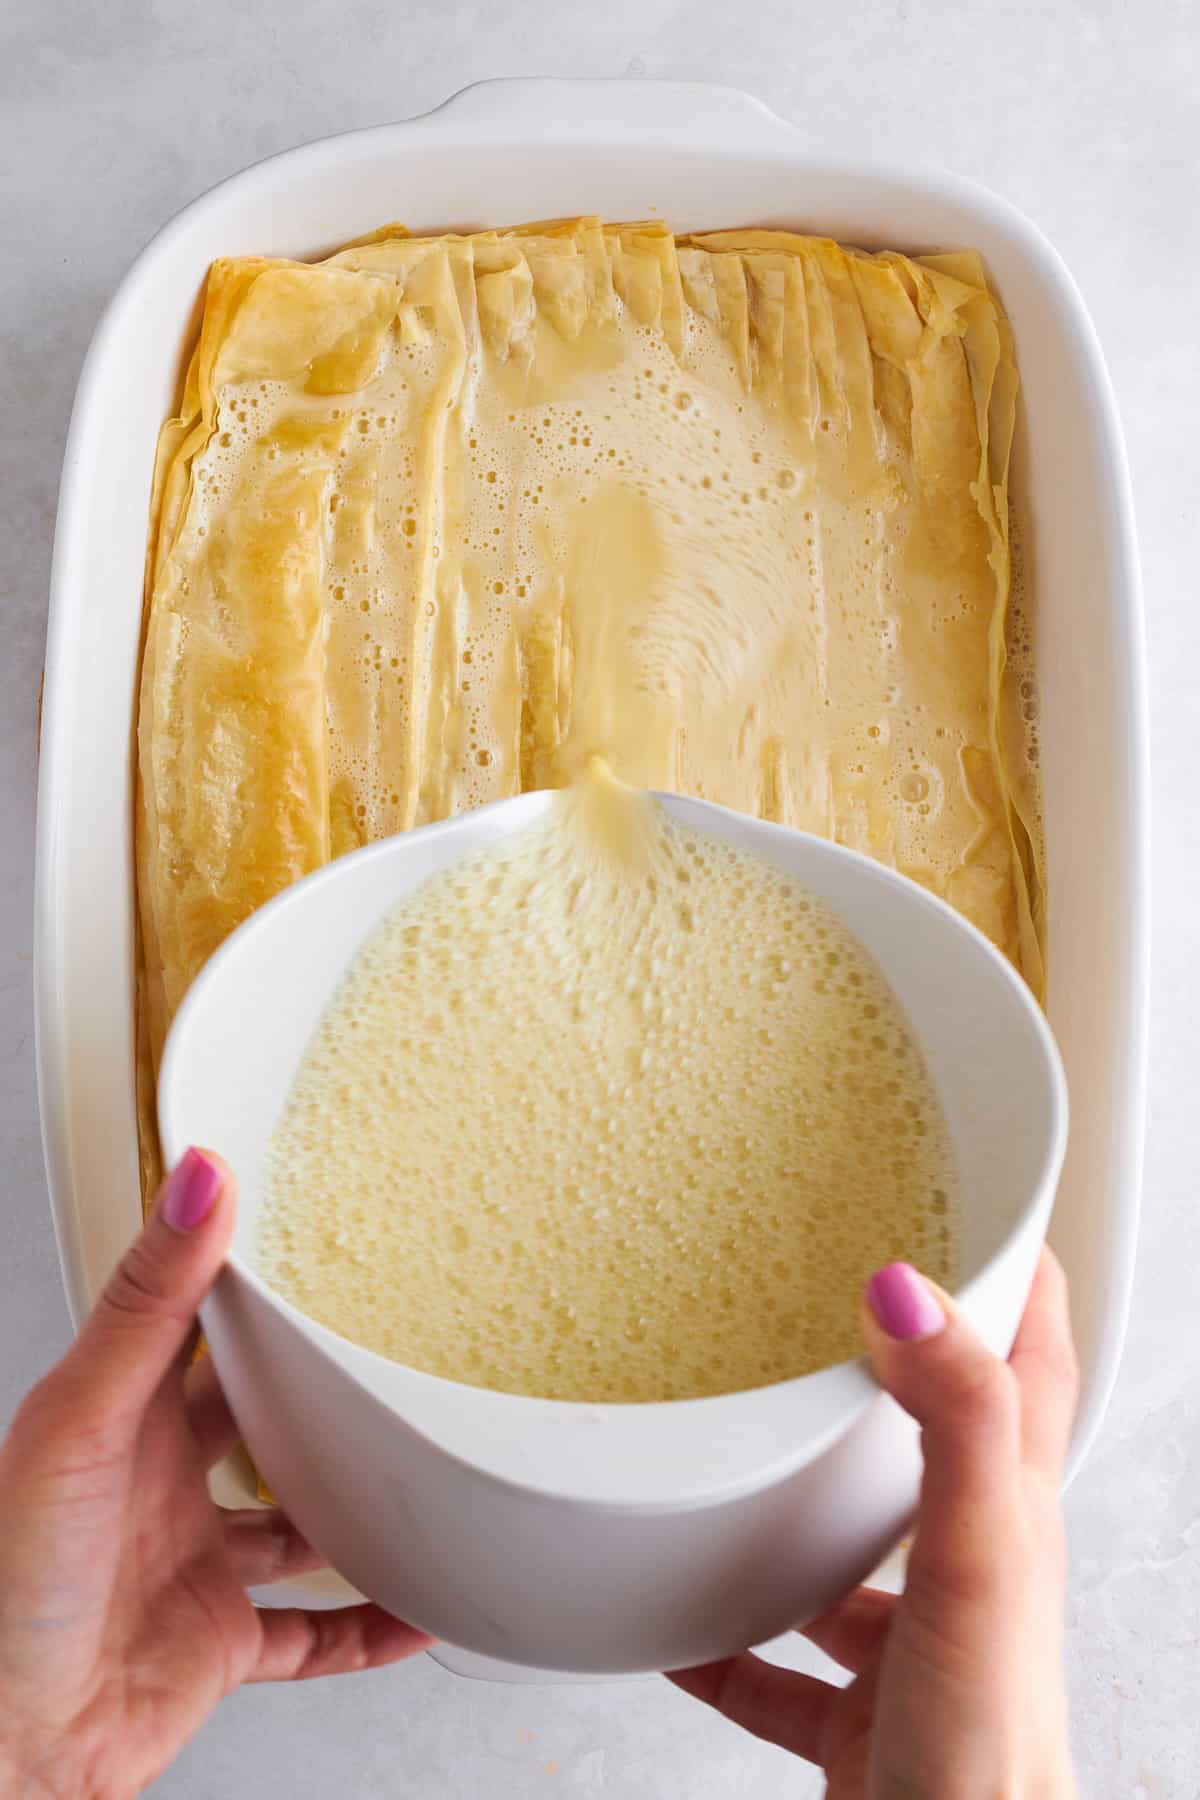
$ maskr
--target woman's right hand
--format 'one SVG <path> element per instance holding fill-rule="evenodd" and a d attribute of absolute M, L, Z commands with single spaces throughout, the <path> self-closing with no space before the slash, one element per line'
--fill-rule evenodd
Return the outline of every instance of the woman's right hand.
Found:
<path fill-rule="evenodd" d="M 830 1800 L 992 1800 L 1063 1800 L 1075 1792 L 1070 1766 L 1062 1659 L 1065 1558 L 1058 1492 L 1078 1388 L 1064 1277 L 1050 1251 L 1044 1252 L 1009 1363 L 991 1356 L 945 1295 L 904 1264 L 873 1276 L 865 1295 L 863 1329 L 879 1381 L 921 1425 L 925 1469 L 905 1591 L 899 1598 L 863 1587 L 805 1629 L 805 1634 L 854 1676 L 844 1689 L 767 1663 L 749 1653 L 671 1676 L 676 1683 L 754 1733 L 790 1749 L 825 1770 Z"/>

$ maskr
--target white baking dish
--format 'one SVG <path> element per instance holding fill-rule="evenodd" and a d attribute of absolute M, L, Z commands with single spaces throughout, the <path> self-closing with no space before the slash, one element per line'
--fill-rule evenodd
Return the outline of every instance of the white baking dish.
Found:
<path fill-rule="evenodd" d="M 1050 1235 L 1070 1275 L 1084 1382 L 1071 1468 L 1094 1438 L 1115 1374 L 1125 1323 L 1135 1241 L 1143 1130 L 1148 816 L 1141 601 L 1129 482 L 1113 395 L 1091 323 L 1065 266 L 1028 220 L 985 191 L 940 172 L 835 160 L 745 94 L 689 84 L 502 81 L 468 89 L 432 115 L 318 142 L 274 158 L 224 183 L 178 215 L 137 259 L 100 324 L 82 374 L 67 445 L 52 573 L 39 802 L 36 939 L 39 1082 L 50 1195 L 69 1303 L 79 1318 L 139 1222 L 134 1100 L 131 741 L 149 491 L 158 426 L 170 411 L 205 269 L 219 254 L 321 254 L 391 218 L 418 229 L 477 226 L 591 210 L 614 219 L 660 214 L 679 230 L 760 223 L 822 232 L 865 247 L 979 248 L 1014 325 L 1024 398 L 1014 460 L 1014 497 L 1037 614 L 1049 900 L 1049 1013 L 1066 1065 L 1072 1103 L 1072 1138 Z"/>

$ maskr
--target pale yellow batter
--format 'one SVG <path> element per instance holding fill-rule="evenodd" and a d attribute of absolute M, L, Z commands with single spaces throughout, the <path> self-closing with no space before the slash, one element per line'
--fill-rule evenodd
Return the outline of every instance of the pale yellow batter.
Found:
<path fill-rule="evenodd" d="M 792 880 L 753 857 L 669 822 L 652 801 L 599 779 L 559 797 L 548 822 L 428 883 L 390 916 L 356 959 L 310 1044 L 266 1156 L 259 1263 L 268 1279 L 306 1313 L 361 1344 L 426 1372 L 508 1391 L 579 1401 L 657 1401 L 733 1391 L 796 1376 L 858 1353 L 858 1296 L 874 1268 L 907 1257 L 947 1286 L 954 1278 L 957 1237 L 955 1178 L 944 1118 L 901 1011 L 875 965 L 834 914 Z"/>
<path fill-rule="evenodd" d="M 675 240 L 665 228 L 578 221 L 464 238 L 412 239 L 394 227 L 317 265 L 250 259 L 214 264 L 179 417 L 163 429 L 155 491 L 140 709 L 137 838 L 144 1141 L 148 1179 L 153 1165 L 152 1079 L 168 1022 L 201 963 L 242 918 L 283 886 L 347 848 L 524 788 L 565 784 L 594 750 L 634 784 L 684 790 L 841 839 L 914 875 L 978 923 L 1041 991 L 1041 885 L 1027 622 L 1010 629 L 1007 470 L 1017 383 L 1008 327 L 974 256 L 866 256 L 823 240 L 755 230 Z"/>

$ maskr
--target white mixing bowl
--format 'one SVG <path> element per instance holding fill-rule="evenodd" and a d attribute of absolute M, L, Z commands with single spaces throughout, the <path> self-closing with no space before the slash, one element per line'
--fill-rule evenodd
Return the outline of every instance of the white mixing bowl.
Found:
<path fill-rule="evenodd" d="M 170 1032 L 158 1089 L 163 1151 L 173 1163 L 191 1142 L 221 1150 L 239 1179 L 239 1217 L 232 1255 L 201 1315 L 217 1367 L 244 1438 L 278 1499 L 311 1542 L 364 1594 L 451 1644 L 511 1663 L 588 1672 L 628 1672 L 684 1666 L 734 1652 L 817 1614 L 875 1566 L 904 1530 L 916 1500 L 920 1463 L 916 1430 L 858 1361 L 749 1392 L 661 1404 L 587 1405 L 500 1394 L 416 1372 L 364 1350 L 302 1316 L 253 1272 L 260 1166 L 302 1054 L 346 966 L 384 913 L 430 875 L 531 824 L 553 801 L 539 792 L 397 837 L 341 859 L 261 908 L 212 958 L 190 990 Z M 876 959 L 908 1016 L 940 1096 L 958 1165 L 964 1223 L 960 1305 L 993 1348 L 1007 1351 L 1026 1298 L 1066 1146 L 1066 1085 L 1050 1030 L 1020 978 L 976 930 L 914 883 L 840 846 L 693 800 L 661 795 L 669 814 L 786 868 L 834 909 Z"/>

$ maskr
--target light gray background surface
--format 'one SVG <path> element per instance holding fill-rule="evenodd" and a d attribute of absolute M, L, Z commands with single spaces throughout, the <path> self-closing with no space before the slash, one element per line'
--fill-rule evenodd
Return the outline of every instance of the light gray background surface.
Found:
<path fill-rule="evenodd" d="M 58 469 L 75 381 L 88 338 L 109 294 L 146 239 L 190 197 L 251 161 L 309 138 L 423 111 L 471 80 L 503 74 L 698 78 L 745 86 L 825 145 L 938 160 L 1005 193 L 1044 227 L 1079 278 L 1112 367 L 1131 454 L 1147 588 L 1157 831 L 1150 1118 L 1143 1236 L 1130 1341 L 1103 1437 L 1070 1494 L 1069 1664 L 1077 1761 L 1084 1794 L 1139 1800 L 1200 1795 L 1200 1222 L 1195 1187 L 1200 802 L 1200 505 L 1197 501 L 1200 24 L 1188 1 L 774 0 L 730 8 L 708 0 L 630 0 L 414 4 L 412 0 L 4 0 L 0 8 L 0 1172 L 0 1422 L 69 1339 L 41 1167 L 33 1063 L 30 957 L 36 713 Z M 817 1778 L 658 1683 L 539 1689 L 467 1685 L 425 1660 L 396 1670 L 303 1688 L 253 1688 L 227 1702 L 155 1790 L 178 1799 L 331 1795 L 457 1800 L 608 1796 L 629 1800 L 752 1800 L 819 1793 Z"/>

